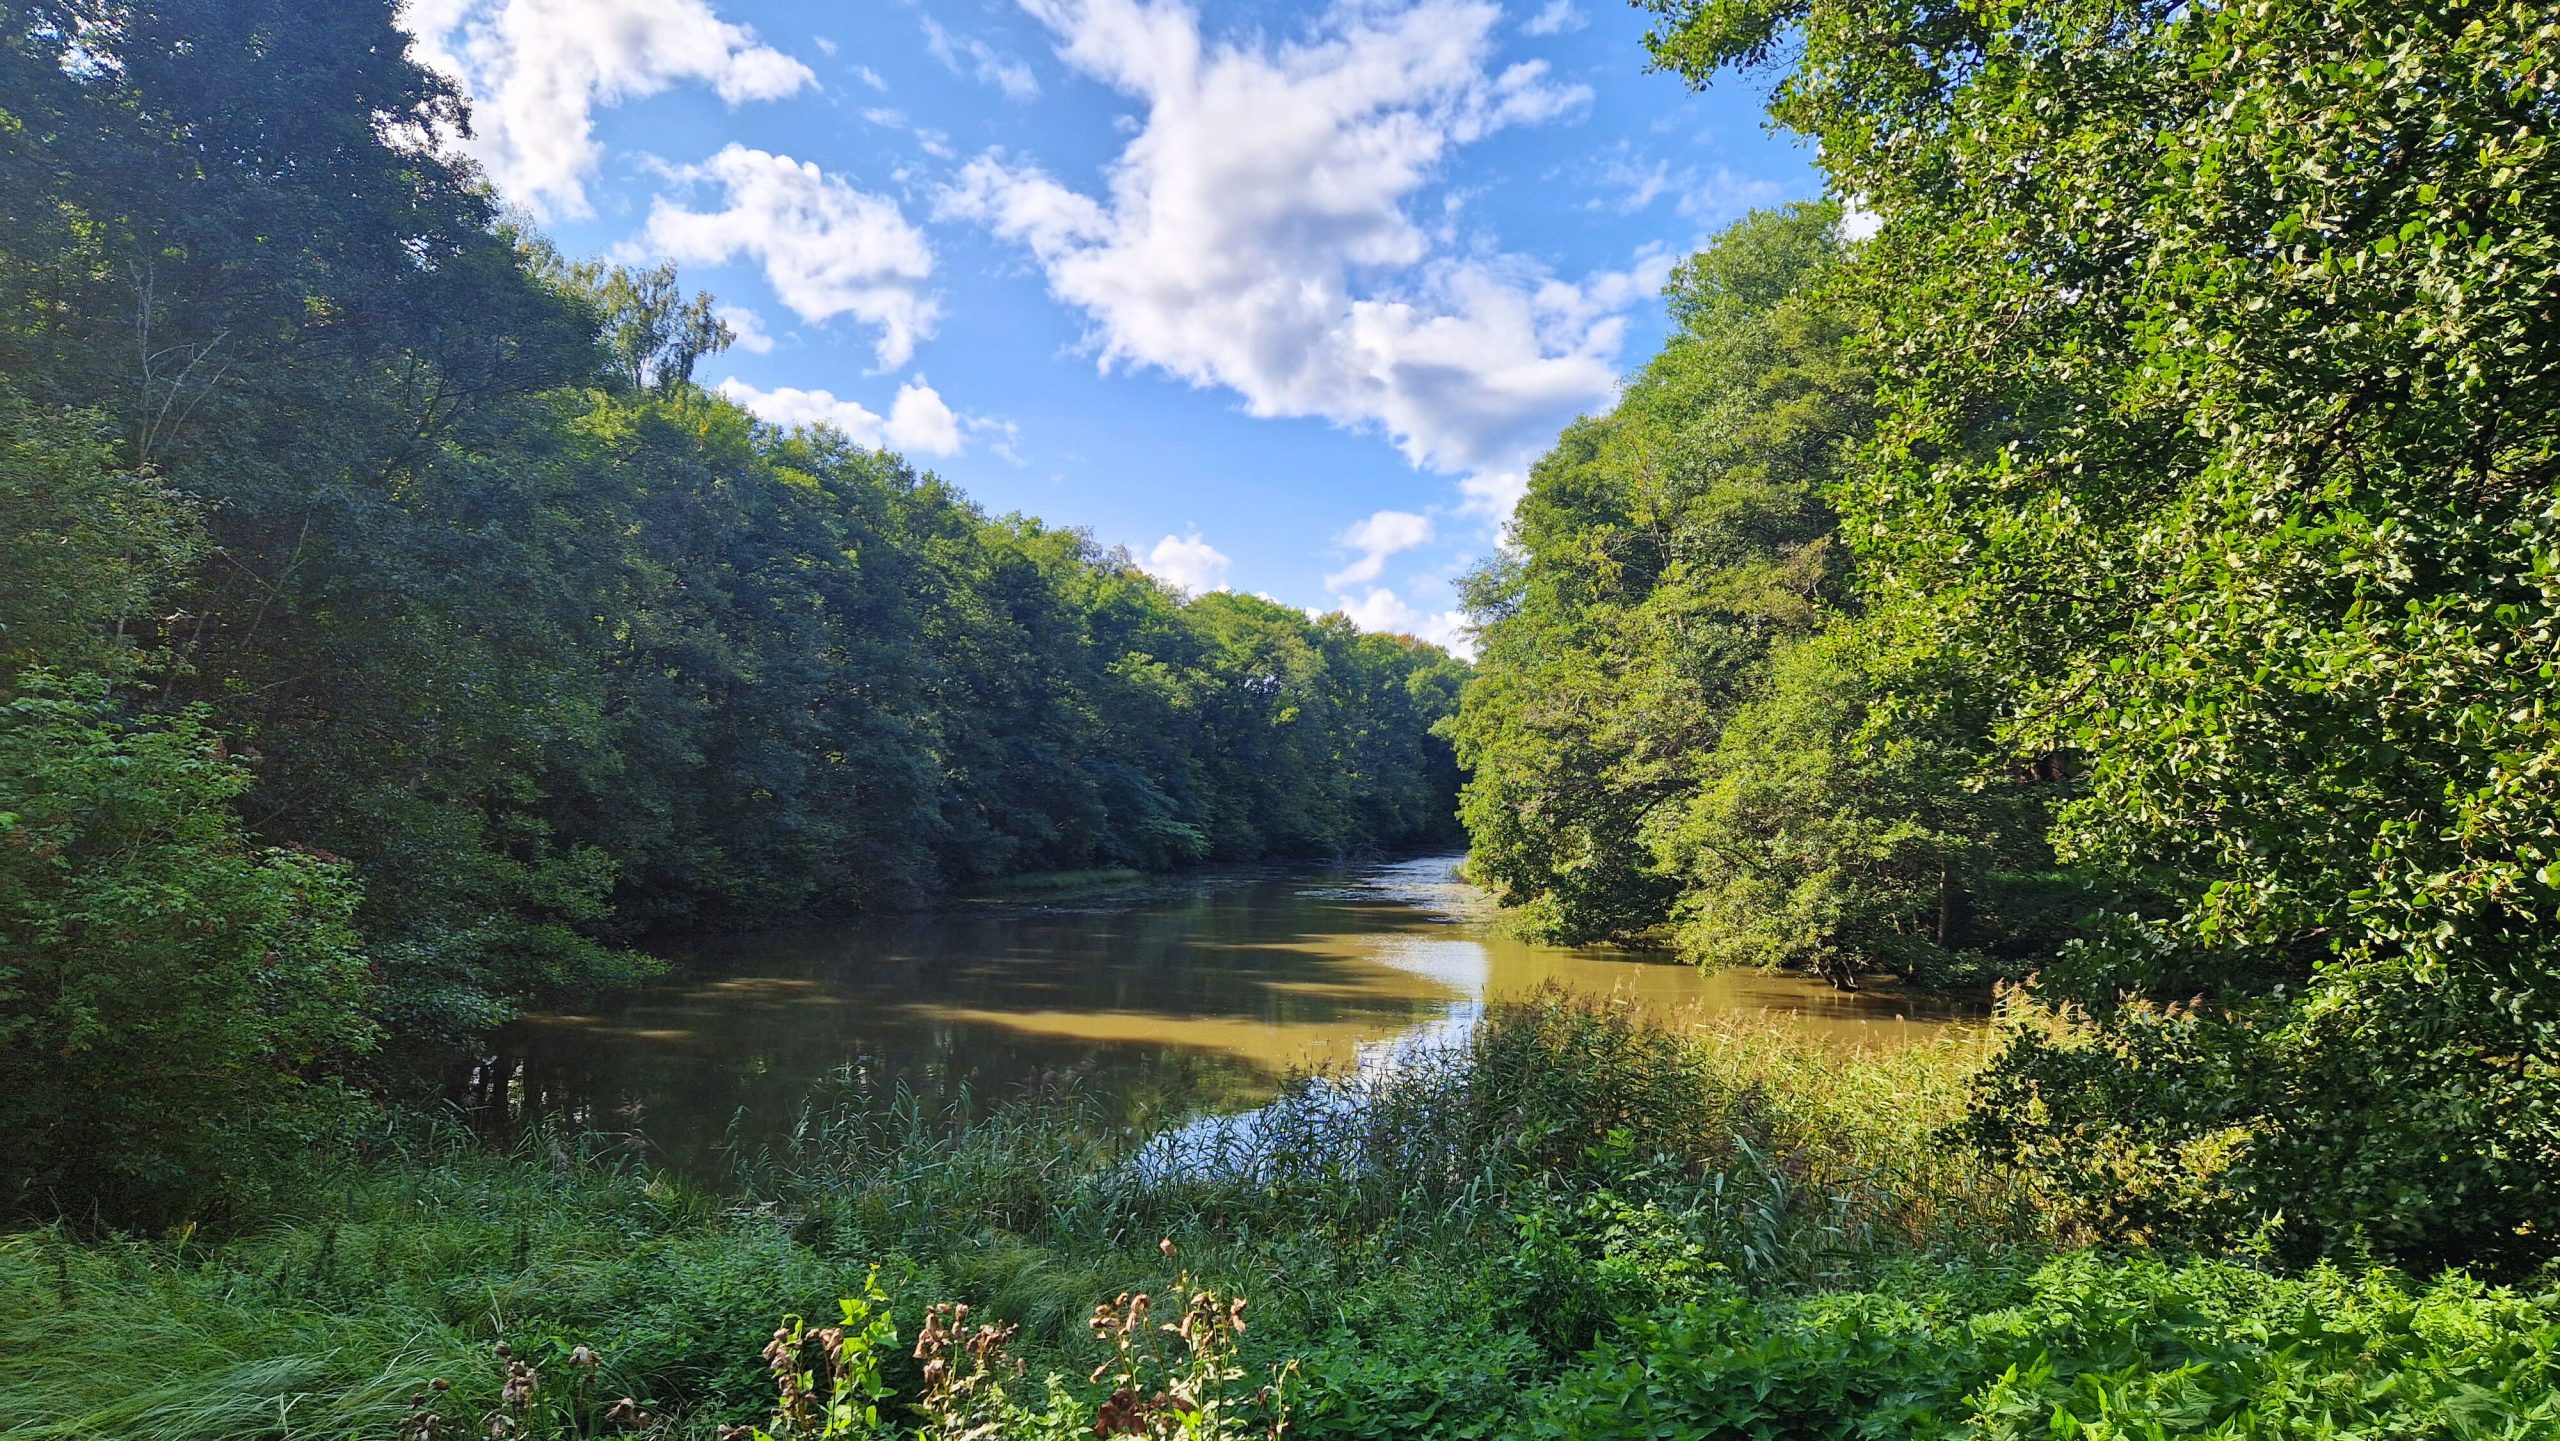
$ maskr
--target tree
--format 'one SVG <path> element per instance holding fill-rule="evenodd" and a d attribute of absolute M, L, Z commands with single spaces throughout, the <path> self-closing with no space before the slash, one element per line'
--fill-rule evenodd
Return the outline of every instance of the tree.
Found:
<path fill-rule="evenodd" d="M 164 787 L 168 831 L 133 835 L 135 876 L 200 855 L 222 894 L 166 893 L 182 912 L 284 936 L 288 912 L 312 917 L 301 964 L 332 970 L 343 947 L 331 907 L 347 898 L 375 980 L 364 1001 L 386 1038 L 368 1066 L 431 1064 L 529 1000 L 626 983 L 653 965 L 628 946 L 647 932 L 906 905 L 974 880 L 1028 870 L 1321 852 L 1412 839 L 1446 813 L 1453 778 L 1419 674 L 1450 665 L 1436 649 L 1379 644 L 1280 608 L 1182 602 L 1080 533 L 982 513 L 941 480 L 828 431 L 786 433 L 694 384 L 694 366 L 731 340 L 707 294 L 683 295 L 673 270 L 571 264 L 508 221 L 448 141 L 470 124 L 460 94 L 413 58 L 388 0 L 314 7 L 275 0 L 38 0 L 0 13 L 0 565 L 0 700 L 33 664 L 104 674 L 27 711 L 4 785 L 144 809 L 113 774 Z M 190 964 L 177 949 L 127 957 L 80 933 L 29 930 L 27 958 L 64 997 L 97 978 Z M 22 875 L 21 924 L 82 905 L 79 875 Z M 237 956 L 206 957 L 204 1004 L 230 1004 Z M 363 883 L 296 869 L 289 856 L 326 854 Z"/>
<path fill-rule="evenodd" d="M 203 545 L 199 510 L 153 475 L 118 469 L 107 423 L 101 415 L 41 410 L 0 384 L 0 575 L 9 579 L 0 589 L 0 696 L 18 672 L 39 666 L 62 672 L 122 670 L 142 637 L 157 633 L 158 622 L 149 609 L 191 565 Z"/>
<path fill-rule="evenodd" d="M 631 391 L 651 390 L 663 395 L 680 395 L 690 383 L 698 361 L 725 351 L 737 336 L 717 314 L 713 298 L 706 291 L 683 297 L 672 260 L 644 270 L 592 262 L 571 265 L 561 262 L 546 244 L 529 246 L 535 264 L 556 285 L 583 298 L 599 316 L 599 339 L 615 379 Z"/>
<path fill-rule="evenodd" d="M 1466 796 L 1478 870 L 1541 930 L 1563 938 L 1657 936 L 1696 962 L 1806 968 L 1846 986 L 1873 970 L 1974 987 L 2020 968 L 2054 910 L 2041 831 L 2051 797 L 2040 776 L 2005 776 L 1991 737 L 1994 687 L 1943 652 L 1913 652 L 1863 615 L 1862 582 L 1836 532 L 1830 499 L 1861 467 L 1877 414 L 1861 315 L 1844 289 L 1837 206 L 1754 214 L 1676 269 L 1665 295 L 1680 328 L 1607 416 L 1576 424 L 1537 469 L 1517 524 L 1522 560 L 1488 569 L 1470 600 L 1484 626 L 1486 657 L 1456 730 L 1475 771 Z"/>
<path fill-rule="evenodd" d="M 193 713 L 155 724 L 125 720 L 97 683 L 63 684 L 37 673 L 0 710 L 0 1207 L 74 1212 L 117 1223 L 165 1223 L 251 1202 L 303 1170 L 308 1145 L 331 1135 L 363 1108 L 337 1075 L 373 1041 L 368 978 L 349 923 L 356 897 L 343 862 L 250 842 L 230 807 L 250 779 Z"/>
<path fill-rule="evenodd" d="M 2022 765 L 2062 759 L 2086 772 L 2054 835 L 2061 854 L 2145 897 L 2047 971 L 1985 1087 L 1979 1133 L 2126 1232 L 2222 1239 L 2256 1234 L 2288 1256 L 2363 1246 L 2414 1264 L 2533 1265 L 2560 1243 L 2560 871 L 2551 834 L 2560 752 L 2544 695 L 2560 650 L 2560 163 L 2560 33 L 2539 8 L 2499 3 L 2045 3 L 2014 7 L 1656 0 L 1655 57 L 1695 79 L 1797 47 L 1773 113 L 1818 140 L 1835 182 L 1882 220 L 1861 265 L 1889 356 L 1880 460 L 1845 496 L 1846 531 L 1900 626 L 2003 677 L 2003 738 Z"/>
<path fill-rule="evenodd" d="M 1482 631 L 1483 665 L 1454 732 L 1473 777 L 1465 800 L 1478 870 L 1541 931 L 1564 941 L 1639 935 L 1665 922 L 1680 889 L 1647 837 L 1692 791 L 1691 764 L 1752 685 L 1772 640 L 1810 629 L 1839 580 L 1821 488 L 1859 428 L 1865 383 L 1840 343 L 1841 327 L 1830 311 L 1793 299 L 1836 260 L 1836 208 L 1815 206 L 1752 216 L 1677 270 L 1666 293 L 1682 328 L 1633 381 L 1611 414 L 1578 422 L 1534 468 L 1514 533 L 1524 559 L 1485 570 L 1468 598 Z"/>

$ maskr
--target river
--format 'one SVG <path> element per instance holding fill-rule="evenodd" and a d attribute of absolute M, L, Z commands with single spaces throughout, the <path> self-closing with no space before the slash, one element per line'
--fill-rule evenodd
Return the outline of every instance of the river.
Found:
<path fill-rule="evenodd" d="M 902 1095 L 938 1114 L 975 1113 L 1029 1088 L 1071 1082 L 1130 1125 L 1248 1109 L 1269 1098 L 1292 1071 L 1345 1068 L 1419 1038 L 1460 1036 L 1486 1002 L 1554 983 L 1596 993 L 1624 992 L 1666 1012 L 1760 1011 L 1844 1045 L 1894 1044 L 1933 1034 L 1960 1014 L 1945 1002 L 1887 987 L 1845 993 L 1801 976 L 1748 972 L 1708 973 L 1619 950 L 1532 945 L 1506 933 L 1485 894 L 1457 879 L 1460 856 L 1335 867 L 1204 872 L 1076 902 L 992 904 L 699 941 L 668 952 L 670 975 L 609 1004 L 526 1016 L 497 1035 L 455 1091 L 496 1132 L 551 1118 L 630 1137 L 687 1170 L 714 1166 L 724 1147 L 762 1145 L 785 1134 L 812 1094 L 887 1104 Z"/>

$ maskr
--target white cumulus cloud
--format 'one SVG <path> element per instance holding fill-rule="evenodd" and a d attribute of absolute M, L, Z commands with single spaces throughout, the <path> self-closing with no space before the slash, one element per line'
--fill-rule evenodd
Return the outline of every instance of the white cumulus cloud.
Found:
<path fill-rule="evenodd" d="M 1377 580 L 1390 557 L 1430 542 L 1434 536 L 1433 523 L 1427 515 L 1384 509 L 1355 524 L 1340 537 L 1340 543 L 1358 554 L 1348 567 L 1325 578 L 1326 589 L 1339 592 L 1352 586 Z"/>
<path fill-rule="evenodd" d="M 1473 642 L 1464 613 L 1455 609 L 1426 613 L 1398 596 L 1391 588 L 1371 588 L 1363 596 L 1342 606 L 1342 612 L 1361 629 L 1370 632 L 1406 634 L 1437 644 L 1463 657 L 1473 655 Z"/>
<path fill-rule="evenodd" d="M 1385 433 L 1414 466 L 1461 477 L 1518 472 L 1565 420 L 1613 393 L 1625 309 L 1651 288 L 1641 273 L 1560 280 L 1526 259 L 1459 250 L 1408 213 L 1457 149 L 1503 127 L 1548 121 L 1588 105 L 1588 88 L 1557 82 L 1540 61 L 1495 68 L 1493 37 L 1503 11 L 1485 0 L 1341 3 L 1304 39 L 1211 42 L 1193 8 L 1176 0 L 1020 0 L 1054 34 L 1065 62 L 1142 103 L 1146 117 L 1109 167 L 1100 193 L 1081 191 L 999 150 L 974 159 L 939 200 L 944 214 L 975 220 L 1026 247 L 1042 266 L 1053 294 L 1086 314 L 1101 364 L 1151 367 L 1195 384 L 1233 390 L 1256 417 L 1313 417 Z"/>
<path fill-rule="evenodd" d="M 722 20 L 706 0 L 411 0 L 400 12 L 423 62 L 455 78 L 474 99 L 475 138 L 465 145 L 508 197 L 546 218 L 592 214 L 584 184 L 602 159 L 592 120 L 595 109 L 657 94 L 682 83 L 706 84 L 731 105 L 783 98 L 815 83 L 814 73 L 802 61 L 758 41 L 750 28 Z"/>
<path fill-rule="evenodd" d="M 1225 588 L 1225 580 L 1232 559 L 1205 541 L 1194 528 L 1185 536 L 1166 535 L 1154 545 L 1140 563 L 1142 569 L 1185 593 L 1195 595 Z"/>
<path fill-rule="evenodd" d="M 780 387 L 768 392 L 732 376 L 716 386 L 717 392 L 766 420 L 785 427 L 830 427 L 860 446 L 939 456 L 957 455 L 964 448 L 963 421 L 919 375 L 900 387 L 886 418 L 854 400 L 839 397 L 827 390 Z"/>
<path fill-rule="evenodd" d="M 853 400 L 841 399 L 826 389 L 811 390 L 785 386 L 767 392 L 731 376 L 715 386 L 718 393 L 768 421 L 787 427 L 827 427 L 838 431 L 856 443 L 868 447 L 880 446 L 885 423 L 882 416 Z"/>
<path fill-rule="evenodd" d="M 938 305 L 924 287 L 933 272 L 934 254 L 923 232 L 908 222 L 893 199 L 863 191 L 810 163 L 732 143 L 702 164 L 671 172 L 680 183 L 717 186 L 724 202 L 715 209 L 695 210 L 668 196 L 658 196 L 635 245 L 641 251 L 681 262 L 721 264 L 746 255 L 759 259 L 777 297 L 801 318 L 814 323 L 848 315 L 878 330 L 875 351 L 882 369 L 900 368 L 912 357 L 916 340 L 932 333 Z"/>
<path fill-rule="evenodd" d="M 961 419 L 920 374 L 902 386 L 893 401 L 885 433 L 895 449 L 941 456 L 958 455 L 964 447 Z"/>
<path fill-rule="evenodd" d="M 714 307 L 714 315 L 730 329 L 736 348 L 751 354 L 770 354 L 776 347 L 776 339 L 765 328 L 761 316 L 751 309 L 731 304 L 721 304 Z"/>

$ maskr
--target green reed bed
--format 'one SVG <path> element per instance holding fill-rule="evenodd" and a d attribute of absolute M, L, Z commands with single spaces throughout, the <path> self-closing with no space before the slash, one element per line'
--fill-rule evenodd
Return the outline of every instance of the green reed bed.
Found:
<path fill-rule="evenodd" d="M 818 1097 L 786 1143 L 738 1159 L 733 1187 L 699 1188 L 650 1169 L 609 1139 L 542 1135 L 497 1155 L 450 1131 L 389 1134 L 292 1213 L 229 1236 L 97 1240 L 44 1229 L 0 1239 L 0 1437 L 412 1441 L 430 1413 L 438 1435 L 686 1437 L 825 1435 L 828 1392 L 845 1387 L 838 1435 L 1011 1436 L 1264 1434 L 1285 1408 L 1295 1436 L 2539 1436 L 2552 1430 L 2552 1295 L 2340 1272 L 2285 1279 L 2227 1261 L 2122 1258 L 2065 1246 L 2014 1182 L 1945 1139 L 1976 1054 L 1965 1041 L 1848 1053 L 1749 1022 L 1670 1027 L 1627 1007 L 1552 994 L 1498 1010 L 1465 1045 L 1378 1074 L 1302 1082 L 1246 1125 L 1186 1128 L 1142 1143 L 1062 1085 L 995 1110 Z M 842 1299 L 871 1309 L 830 1344 L 813 1328 L 784 1359 L 815 1397 L 795 1413 L 767 1352 L 780 1316 L 838 1323 Z M 510 1366 L 536 1374 L 534 1395 L 505 1390 Z"/>

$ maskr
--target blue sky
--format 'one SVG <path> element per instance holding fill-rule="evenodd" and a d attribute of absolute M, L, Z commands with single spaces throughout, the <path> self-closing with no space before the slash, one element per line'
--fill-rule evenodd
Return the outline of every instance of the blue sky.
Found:
<path fill-rule="evenodd" d="M 1452 579 L 1492 547 L 1528 464 L 1575 415 L 1601 409 L 1663 333 L 1657 288 L 1668 265 L 1746 209 L 1819 193 L 1807 151 L 1766 131 L 1747 83 L 1699 94 L 1643 69 L 1640 14 L 1601 0 L 1344 0 L 1332 5 L 1066 0 L 410 0 L 405 15 L 426 56 L 476 97 L 475 157 L 569 254 L 679 263 L 686 284 L 718 295 L 743 339 L 696 376 L 783 423 L 827 422 L 954 479 L 992 513 L 1019 510 L 1089 531 L 1189 590 L 1228 585 L 1384 628 L 1458 640 Z"/>

